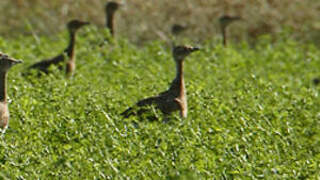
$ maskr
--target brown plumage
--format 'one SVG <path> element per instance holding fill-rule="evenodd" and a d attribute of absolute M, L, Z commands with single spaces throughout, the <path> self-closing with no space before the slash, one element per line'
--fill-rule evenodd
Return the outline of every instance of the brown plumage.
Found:
<path fill-rule="evenodd" d="M 62 62 L 68 61 L 66 63 L 66 73 L 69 77 L 70 76 L 74 73 L 75 69 L 75 52 L 76 34 L 77 30 L 84 26 L 90 24 L 87 22 L 76 20 L 72 20 L 67 24 L 68 32 L 69 30 L 70 39 L 68 47 L 65 49 L 63 53 L 51 59 L 44 60 L 34 64 L 29 67 L 29 69 L 37 69 L 45 73 L 48 73 L 48 70 L 51 65 L 59 65 L 59 68 L 62 69 Z"/>
<path fill-rule="evenodd" d="M 146 111 L 146 110 L 141 107 L 154 104 L 156 108 L 160 109 L 165 115 L 168 115 L 175 111 L 180 111 L 180 116 L 186 119 L 187 115 L 187 102 L 186 91 L 184 81 L 184 73 L 183 69 L 184 61 L 185 57 L 195 51 L 200 49 L 196 47 L 184 46 L 176 46 L 173 50 L 173 56 L 176 63 L 176 70 L 177 70 L 175 79 L 172 82 L 170 88 L 166 91 L 159 94 L 159 95 L 144 99 L 137 102 L 136 105 L 138 109 L 136 113 L 132 107 L 127 109 L 120 114 L 126 118 L 132 115 L 140 115 Z"/>
<path fill-rule="evenodd" d="M 106 19 L 106 26 L 109 30 L 112 36 L 114 36 L 114 15 L 117 10 L 118 10 L 121 5 L 120 3 L 114 2 L 108 2 L 105 7 Z"/>
<path fill-rule="evenodd" d="M 235 21 L 241 20 L 241 17 L 237 16 L 233 16 L 225 15 L 219 18 L 219 20 L 222 34 L 223 40 L 223 45 L 226 46 L 227 44 L 227 31 L 226 29 L 228 25 Z"/>
<path fill-rule="evenodd" d="M 11 58 L 6 55 L 2 53 L 0 53 L 0 130 L 3 134 L 4 133 L 8 126 L 9 120 L 9 112 L 7 100 L 7 74 L 9 69 L 14 65 L 20 63 L 22 63 L 22 61 Z"/>

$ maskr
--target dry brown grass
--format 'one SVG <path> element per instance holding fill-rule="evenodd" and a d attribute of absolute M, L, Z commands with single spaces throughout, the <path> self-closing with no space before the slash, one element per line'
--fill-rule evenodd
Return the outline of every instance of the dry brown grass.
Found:
<path fill-rule="evenodd" d="M 233 39 L 242 40 L 249 38 L 255 38 L 262 34 L 267 33 L 273 34 L 281 31 L 283 27 L 291 27 L 293 31 L 293 36 L 305 39 L 313 39 L 319 36 L 317 32 L 320 28 L 319 16 L 320 5 L 320 1 L 310 0 L 212 0 L 163 0 L 159 1 L 153 0 L 134 0 L 130 1 L 121 1 L 126 5 L 116 14 L 116 32 L 117 36 L 125 37 L 136 43 L 141 43 L 148 40 L 161 39 L 166 39 L 170 31 L 170 26 L 175 23 L 181 23 L 189 26 L 189 29 L 183 35 L 197 41 L 219 36 L 218 17 L 224 14 L 239 15 L 246 20 L 233 24 L 229 30 L 232 35 Z M 104 9 L 105 0 L 56 0 L 52 1 L 34 0 L 5 0 L 0 2 L 0 11 L 2 11 L 0 31 L 2 35 L 10 36 L 23 33 L 50 34 L 62 30 L 66 22 L 73 18 L 77 18 L 90 21 L 100 27 L 103 27 L 105 22 Z"/>

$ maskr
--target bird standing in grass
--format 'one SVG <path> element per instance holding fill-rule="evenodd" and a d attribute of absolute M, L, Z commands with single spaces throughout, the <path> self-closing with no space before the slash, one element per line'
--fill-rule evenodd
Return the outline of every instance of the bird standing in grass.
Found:
<path fill-rule="evenodd" d="M 114 15 L 117 10 L 118 10 L 121 5 L 120 3 L 114 2 L 108 2 L 105 7 L 106 19 L 106 26 L 109 30 L 112 36 L 114 36 L 115 31 L 114 30 Z"/>
<path fill-rule="evenodd" d="M 176 77 L 172 82 L 170 88 L 166 91 L 159 94 L 159 95 L 144 99 L 137 102 L 136 105 L 139 110 L 135 111 L 135 107 L 131 107 L 120 114 L 126 118 L 132 115 L 140 115 L 146 111 L 146 109 L 143 109 L 143 106 L 153 105 L 166 115 L 168 115 L 175 111 L 180 111 L 180 116 L 186 119 L 187 115 L 187 103 L 186 90 L 184 80 L 184 63 L 185 57 L 195 51 L 200 49 L 196 47 L 186 46 L 177 46 L 173 48 L 173 55 L 176 65 Z"/>
<path fill-rule="evenodd" d="M 237 16 L 233 16 L 225 15 L 219 18 L 219 20 L 222 34 L 223 40 L 223 45 L 226 46 L 227 46 L 227 29 L 226 29 L 228 25 L 229 25 L 233 22 L 236 21 L 241 20 L 241 17 Z"/>
<path fill-rule="evenodd" d="M 71 20 L 67 25 L 67 26 L 69 33 L 70 38 L 68 47 L 65 49 L 63 53 L 51 59 L 44 60 L 34 64 L 29 67 L 29 69 L 37 69 L 45 73 L 48 73 L 48 68 L 52 65 L 58 65 L 61 70 L 62 68 L 62 62 L 68 61 L 66 63 L 66 74 L 71 77 L 75 70 L 76 65 L 75 62 L 75 50 L 76 36 L 76 32 L 82 27 L 89 24 L 89 22 L 86 22 L 78 20 Z"/>
<path fill-rule="evenodd" d="M 23 62 L 20 60 L 18 60 L 8 57 L 6 54 L 0 53 L 0 130 L 3 134 L 5 132 L 8 126 L 9 122 L 9 112 L 7 98 L 7 74 L 9 69 L 14 65 Z"/>

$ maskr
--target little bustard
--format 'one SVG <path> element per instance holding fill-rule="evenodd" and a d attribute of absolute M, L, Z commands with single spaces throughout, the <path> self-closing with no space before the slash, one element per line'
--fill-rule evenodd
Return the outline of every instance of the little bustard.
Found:
<path fill-rule="evenodd" d="M 231 24 L 232 22 L 236 21 L 241 20 L 241 17 L 237 16 L 233 16 L 225 15 L 219 18 L 219 19 L 222 35 L 223 41 L 223 45 L 226 46 L 227 46 L 227 26 Z"/>
<path fill-rule="evenodd" d="M 146 111 L 143 106 L 153 105 L 166 115 L 168 115 L 175 111 L 180 111 L 180 116 L 186 119 L 187 115 L 187 101 L 186 90 L 184 80 L 184 61 L 187 56 L 193 52 L 200 49 L 196 47 L 186 46 L 177 46 L 173 48 L 173 55 L 176 65 L 176 77 L 172 82 L 170 87 L 167 91 L 163 92 L 156 96 L 151 97 L 138 101 L 135 106 L 140 109 L 135 112 L 133 107 L 129 108 L 120 114 L 126 118 L 132 115 L 140 115 Z"/>
<path fill-rule="evenodd" d="M 89 22 L 86 22 L 78 20 L 71 20 L 67 25 L 67 26 L 69 33 L 69 42 L 68 46 L 64 51 L 63 53 L 53 58 L 49 59 L 43 60 L 30 66 L 29 69 L 37 69 L 45 73 L 48 73 L 48 70 L 51 65 L 60 65 L 59 68 L 62 69 L 61 65 L 63 64 L 61 63 L 66 61 L 66 73 L 69 77 L 70 76 L 74 73 L 76 67 L 75 60 L 76 62 L 75 55 L 75 50 L 76 36 L 76 32 L 82 27 L 89 24 Z"/>
<path fill-rule="evenodd" d="M 171 27 L 171 33 L 173 36 L 177 36 L 187 29 L 188 27 L 184 25 L 178 24 L 173 24 Z"/>
<path fill-rule="evenodd" d="M 114 17 L 115 13 L 119 8 L 121 5 L 120 3 L 114 2 L 108 2 L 105 7 L 106 21 L 106 26 L 109 30 L 112 36 L 114 36 L 115 31 L 114 28 Z"/>
<path fill-rule="evenodd" d="M 171 33 L 170 37 L 171 41 L 171 47 L 173 47 L 173 49 L 176 45 L 178 38 L 179 35 L 187 29 L 187 26 L 179 24 L 173 24 L 171 27 Z"/>
<path fill-rule="evenodd" d="M 9 112 L 7 100 L 7 75 L 10 68 L 14 65 L 23 62 L 20 60 L 18 60 L 8 57 L 8 55 L 1 53 L 0 54 L 0 130 L 3 134 L 5 132 L 8 126 L 9 122 Z"/>

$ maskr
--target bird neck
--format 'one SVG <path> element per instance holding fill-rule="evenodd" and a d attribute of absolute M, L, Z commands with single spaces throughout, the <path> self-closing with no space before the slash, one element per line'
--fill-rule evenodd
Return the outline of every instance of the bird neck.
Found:
<path fill-rule="evenodd" d="M 75 53 L 75 46 L 76 36 L 76 32 L 74 31 L 70 31 L 69 34 L 70 38 L 69 36 L 69 44 L 66 50 L 65 51 L 65 52 L 69 58 L 70 62 L 71 61 L 75 59 L 73 58 Z"/>
<path fill-rule="evenodd" d="M 106 15 L 106 21 L 107 27 L 109 30 L 112 36 L 114 35 L 114 12 L 107 12 Z"/>
<path fill-rule="evenodd" d="M 7 100 L 7 94 L 6 89 L 7 91 L 7 72 L 0 72 L 0 102 L 6 102 Z"/>
<path fill-rule="evenodd" d="M 184 61 L 182 60 L 180 61 L 176 61 L 176 76 L 172 83 L 171 82 L 171 86 L 169 90 L 174 91 L 177 95 L 181 96 L 185 94 L 185 90 L 184 77 Z"/>
<path fill-rule="evenodd" d="M 226 29 L 226 25 L 222 25 L 221 28 L 222 35 L 223 41 L 223 45 L 226 46 L 227 44 L 227 36 Z"/>

